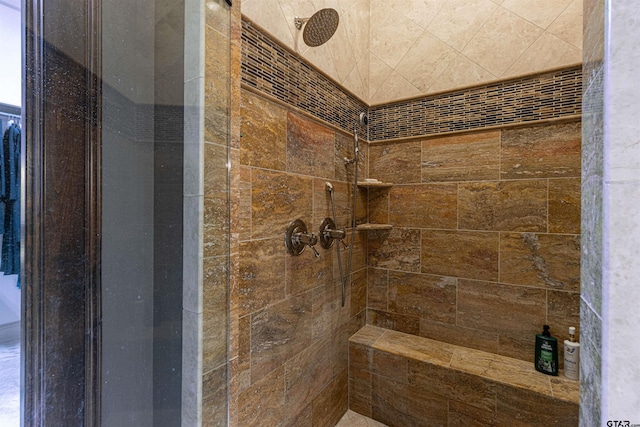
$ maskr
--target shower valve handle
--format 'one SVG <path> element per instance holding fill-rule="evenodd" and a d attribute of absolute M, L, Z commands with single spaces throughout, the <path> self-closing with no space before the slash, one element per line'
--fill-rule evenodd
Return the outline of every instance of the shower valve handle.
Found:
<path fill-rule="evenodd" d="M 308 233 L 305 223 L 300 219 L 296 219 L 290 223 L 285 232 L 285 246 L 289 254 L 296 256 L 301 254 L 308 245 L 313 251 L 316 258 L 321 256 L 314 246 L 318 243 L 318 238 L 312 233 Z"/>
<path fill-rule="evenodd" d="M 318 242 L 318 238 L 312 233 L 301 232 L 294 234 L 292 239 L 295 245 L 302 245 L 303 247 L 306 245 L 312 249 L 316 258 L 319 258 L 320 256 L 319 252 L 316 250 L 315 246 Z"/>

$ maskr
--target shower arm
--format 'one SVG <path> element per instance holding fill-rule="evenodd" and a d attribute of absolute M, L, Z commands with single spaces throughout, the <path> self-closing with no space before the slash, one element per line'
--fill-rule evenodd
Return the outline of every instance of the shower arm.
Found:
<path fill-rule="evenodd" d="M 310 18 L 300 18 L 296 16 L 295 18 L 294 16 L 294 24 L 296 28 L 296 29 L 300 30 L 302 27 Z"/>

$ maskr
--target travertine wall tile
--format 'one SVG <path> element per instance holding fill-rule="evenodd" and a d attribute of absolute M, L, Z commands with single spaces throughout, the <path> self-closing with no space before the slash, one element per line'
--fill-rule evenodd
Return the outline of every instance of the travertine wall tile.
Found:
<path fill-rule="evenodd" d="M 390 207 L 389 202 L 389 191 L 377 189 L 365 189 L 361 191 L 365 199 L 368 194 L 368 222 L 373 223 L 387 224 L 389 221 Z"/>
<path fill-rule="evenodd" d="M 493 426 L 497 425 L 496 420 L 495 410 L 490 411 L 482 410 L 458 401 L 449 401 L 449 427 L 462 427 L 476 424 L 479 426 Z"/>
<path fill-rule="evenodd" d="M 391 271 L 389 275 L 388 291 L 389 301 L 389 311 L 401 314 L 447 323 L 456 323 L 456 308 L 457 280 L 453 278 Z"/>
<path fill-rule="evenodd" d="M 354 147 L 355 143 L 353 133 L 347 134 L 340 132 L 336 132 L 335 137 L 335 179 L 352 183 L 354 179 L 355 169 L 355 162 L 349 162 L 355 158 L 355 154 Z M 368 157 L 369 145 L 359 136 L 358 143 L 358 160 L 358 175 L 361 181 L 363 177 L 368 176 Z M 354 132 L 351 127 L 347 132 Z"/>
<path fill-rule="evenodd" d="M 283 171 L 286 170 L 286 162 L 287 152 L 286 148 L 287 114 L 285 109 L 272 102 L 268 101 L 242 90 L 241 105 L 241 161 L 243 165 Z"/>
<path fill-rule="evenodd" d="M 263 240 L 240 242 L 240 262 L 239 271 L 240 275 L 239 286 L 239 312 L 240 316 L 256 311 L 285 298 L 285 284 L 282 274 L 285 269 L 285 254 L 282 246 L 281 239 Z"/>
<path fill-rule="evenodd" d="M 389 270 L 374 268 L 369 268 L 368 270 L 367 307 L 378 310 L 387 311 L 388 309 L 388 278 Z"/>
<path fill-rule="evenodd" d="M 459 189 L 458 207 L 459 211 L 459 228 L 470 230 L 517 231 L 547 231 L 547 180 L 527 180 L 525 181 L 500 181 L 461 183 Z"/>
<path fill-rule="evenodd" d="M 289 112 L 287 116 L 287 130 L 286 161 L 287 171 L 298 174 L 315 176 L 333 179 L 335 175 L 335 155 L 333 155 L 335 149 L 334 132 L 316 123 Z"/>
<path fill-rule="evenodd" d="M 313 195 L 313 179 L 309 177 L 259 169 L 252 169 L 252 239 L 281 236 L 290 222 L 298 218 L 303 219 L 309 228 L 312 217 Z"/>
<path fill-rule="evenodd" d="M 440 230 L 423 230 L 421 245 L 421 271 L 425 273 L 484 280 L 498 280 L 499 243 L 499 233 L 489 232 L 456 231 Z"/>
<path fill-rule="evenodd" d="M 540 325 L 544 324 L 546 317 L 546 291 L 542 289 L 504 285 L 487 282 L 464 280 L 460 279 L 458 286 L 458 316 L 457 321 L 460 326 L 468 327 L 501 334 L 528 336 L 534 336 L 538 331 Z"/>
<path fill-rule="evenodd" d="M 332 257 L 323 251 L 320 257 L 317 259 L 311 249 L 307 248 L 298 256 L 285 256 L 285 261 L 284 280 L 286 283 L 286 295 L 294 295 L 318 287 L 318 285 L 332 280 L 332 276 L 334 269 Z M 281 253 L 283 252 L 284 245 L 282 241 L 278 241 L 275 250 Z M 277 270 L 279 275 L 279 280 L 283 281 L 282 270 Z M 318 244 L 317 250 L 321 250 Z M 313 233 L 313 230 L 308 231 Z"/>
<path fill-rule="evenodd" d="M 549 202 L 548 209 L 549 233 L 556 233 L 580 234 L 581 194 L 581 178 L 567 178 L 565 179 L 549 179 Z"/>
<path fill-rule="evenodd" d="M 501 179 L 538 178 L 569 177 L 579 177 L 581 168 L 581 122 L 575 123 L 538 126 L 503 131 L 501 157 Z"/>
<path fill-rule="evenodd" d="M 203 393 L 202 400 L 202 417 L 211 425 L 225 425 L 227 422 L 227 395 L 228 391 L 227 368 L 225 364 L 216 369 L 205 373 L 202 380 Z"/>
<path fill-rule="evenodd" d="M 232 271 L 232 314 L 234 353 L 232 371 L 234 388 L 231 405 L 237 408 L 236 426 L 255 425 L 311 426 L 337 422 L 346 410 L 347 390 L 348 339 L 365 324 L 367 293 L 367 236 L 351 230 L 353 195 L 353 165 L 345 165 L 343 157 L 352 156 L 353 140 L 336 130 L 253 93 L 242 91 L 242 131 L 236 163 L 237 210 L 239 219 L 233 225 L 237 237 L 238 269 Z M 318 234 L 320 223 L 327 217 L 333 218 L 331 199 L 326 182 L 332 183 L 336 205 L 337 227 L 346 229 L 345 243 L 351 244 L 351 235 L 355 238 L 344 308 L 335 246 L 326 250 L 317 245 L 318 259 L 308 247 L 299 257 L 287 254 L 283 240 L 284 231 L 290 221 L 300 218 L 306 223 L 309 233 Z M 367 222 L 366 192 L 358 191 L 357 222 Z M 366 170 L 367 141 L 360 141 L 362 155 L 359 174 L 362 179 Z M 212 204 L 209 215 L 212 231 L 215 227 L 217 206 Z M 341 258 L 345 271 L 348 252 L 343 249 Z M 213 166 L 223 174 L 224 162 Z M 217 249 L 213 241 L 209 250 L 214 255 Z M 211 180 L 212 189 L 219 183 Z M 215 356 L 213 344 L 209 353 Z"/>
<path fill-rule="evenodd" d="M 204 143 L 204 196 L 218 197 L 222 193 L 224 194 L 227 190 L 228 181 L 227 177 L 228 173 L 227 162 L 227 146 L 209 143 Z"/>
<path fill-rule="evenodd" d="M 251 168 L 247 167 L 239 167 L 239 173 L 237 174 L 239 177 L 238 185 L 239 196 L 238 194 L 239 202 L 237 213 L 237 225 L 236 229 L 239 241 L 249 240 L 251 236 Z"/>
<path fill-rule="evenodd" d="M 403 229 L 395 228 L 389 232 L 383 231 L 379 232 L 369 233 L 370 237 L 368 248 L 368 265 L 375 267 L 385 268 L 404 271 L 415 272 L 420 272 L 420 231 L 412 229 Z"/>
<path fill-rule="evenodd" d="M 506 332 L 499 334 L 499 343 L 498 354 L 509 357 L 524 360 L 530 360 L 535 351 L 535 336 L 531 333 L 527 334 Z M 541 330 L 535 332 L 540 334 Z M 555 337 L 555 329 L 553 333 Z"/>
<path fill-rule="evenodd" d="M 421 182 L 420 162 L 421 156 L 421 143 L 418 141 L 399 144 L 377 144 L 369 147 L 370 176 L 381 181 L 399 184 L 417 183 Z"/>
<path fill-rule="evenodd" d="M 380 351 L 375 348 L 371 349 L 369 369 L 373 375 L 385 376 L 401 383 L 408 384 L 408 361 L 405 357 L 384 351 Z"/>
<path fill-rule="evenodd" d="M 371 418 L 371 388 L 370 381 L 368 382 L 360 381 L 356 379 L 349 378 L 349 409 Z"/>
<path fill-rule="evenodd" d="M 367 269 L 363 269 L 351 274 L 350 293 L 350 316 L 353 317 L 367 309 Z"/>
<path fill-rule="evenodd" d="M 389 222 L 395 226 L 402 227 L 455 229 L 457 225 L 457 197 L 458 189 L 457 184 L 431 184 L 407 185 L 395 186 L 389 190 Z"/>
<path fill-rule="evenodd" d="M 228 299 L 228 290 L 226 282 L 227 257 L 215 257 L 203 259 L 203 341 L 202 346 L 203 372 L 207 372 L 213 369 L 218 368 L 226 363 L 227 351 L 227 335 L 229 315 L 227 311 Z"/>
<path fill-rule="evenodd" d="M 560 343 L 569 338 L 568 330 L 570 326 L 576 327 L 576 340 L 580 341 L 580 292 L 567 292 L 548 290 L 548 323 L 554 325 L 554 331 L 553 336 L 557 337 Z"/>
<path fill-rule="evenodd" d="M 312 427 L 333 427 L 341 418 L 348 408 L 348 384 L 347 369 L 336 375 L 329 385 L 315 398 L 312 404 Z"/>
<path fill-rule="evenodd" d="M 238 342 L 237 375 L 238 391 L 241 392 L 245 391 L 251 384 L 251 362 L 250 358 L 251 348 L 251 315 L 247 315 L 243 317 L 240 317 L 238 323 Z"/>
<path fill-rule="evenodd" d="M 435 394 L 445 398 L 457 401 L 464 402 L 469 405 L 482 410 L 491 411 L 495 410 L 496 400 L 496 386 L 494 382 L 482 378 L 474 375 L 445 368 L 428 363 L 418 362 L 414 360 L 410 360 L 408 364 L 408 381 L 410 384 L 429 389 Z"/>
<path fill-rule="evenodd" d="M 353 208 L 352 189 L 352 184 L 345 182 L 316 178 L 313 183 L 314 198 L 313 215 L 313 223 L 317 227 L 313 231 L 317 233 L 320 225 L 325 218 L 329 218 L 333 220 L 333 212 L 330 192 L 327 189 L 327 182 L 333 186 L 333 197 L 335 205 L 336 217 L 336 227 L 341 228 L 350 226 L 352 217 L 351 212 Z M 364 204 L 367 198 L 362 198 L 360 194 L 358 196 Z"/>
<path fill-rule="evenodd" d="M 495 180 L 500 178 L 500 144 L 501 132 L 496 130 L 491 132 L 482 132 L 455 136 L 434 138 L 422 141 L 422 182 L 441 181 L 464 181 Z"/>
<path fill-rule="evenodd" d="M 372 375 L 372 418 L 388 425 L 409 426 L 418 426 L 425 425 L 425 419 L 432 425 L 447 425 L 448 409 L 447 399 L 432 393 L 431 388 L 427 388 L 410 384 L 404 384 L 398 381 L 378 375 Z"/>
<path fill-rule="evenodd" d="M 227 193 L 221 191 L 215 198 L 210 194 L 204 198 L 204 219 L 203 230 L 204 234 L 203 257 L 214 257 L 225 256 L 229 250 L 229 242 L 228 238 L 229 228 L 229 203 Z"/>
<path fill-rule="evenodd" d="M 395 313 L 384 311 L 369 309 L 367 311 L 367 324 L 368 324 L 384 328 L 403 332 L 415 335 L 418 335 L 420 326 L 420 319 L 417 317 L 406 316 Z"/>
<path fill-rule="evenodd" d="M 437 322 L 425 319 L 420 319 L 420 330 L 419 335 L 431 339 L 456 345 L 464 346 L 492 353 L 498 353 L 498 333 L 484 331 L 471 327 L 468 328 L 452 324 Z"/>
<path fill-rule="evenodd" d="M 252 383 L 257 381 L 273 370 L 281 366 L 294 355 L 304 350 L 311 344 L 312 328 L 312 317 L 311 294 L 307 292 L 293 297 L 265 309 L 252 315 L 251 337 Z"/>
<path fill-rule="evenodd" d="M 518 423 L 525 425 L 544 425 L 549 423 L 563 425 L 578 425 L 578 406 L 572 403 L 564 402 L 549 397 L 545 398 L 539 395 L 534 398 L 534 393 L 525 389 L 507 386 L 499 386 L 497 404 L 496 410 L 498 425 L 511 425 Z"/>
<path fill-rule="evenodd" d="M 238 406 L 239 410 L 238 419 L 239 426 L 253 426 L 258 427 L 266 425 L 282 425 L 285 411 L 284 366 L 282 366 L 260 380 L 256 382 L 238 396 Z"/>
<path fill-rule="evenodd" d="M 416 337 L 395 331 L 385 331 L 372 341 L 363 340 L 357 333 L 350 341 L 350 354 L 354 356 L 350 365 L 351 383 L 358 386 L 358 396 L 354 395 L 355 387 L 349 393 L 375 420 L 386 422 L 392 425 L 411 426 L 434 425 L 477 425 L 485 426 L 512 425 L 515 420 L 519 420 L 518 425 L 538 425 L 542 423 L 575 425 L 575 419 L 578 409 L 579 387 L 577 382 L 561 377 L 551 377 L 538 374 L 530 360 L 524 361 L 423 338 Z M 365 328 L 370 336 L 382 329 L 369 326 Z M 501 401 L 509 391 L 514 393 L 507 400 Z M 523 405 L 520 413 L 516 403 L 521 400 Z M 553 410 L 545 411 L 544 405 L 554 406 Z M 513 419 L 507 419 L 510 412 Z"/>
<path fill-rule="evenodd" d="M 310 404 L 306 406 L 292 418 L 292 414 L 288 414 L 287 419 L 291 420 L 284 424 L 287 427 L 312 427 L 312 405 Z"/>
<path fill-rule="evenodd" d="M 552 289 L 578 292 L 580 283 L 580 240 L 578 235 L 560 235 L 529 233 L 501 233 L 500 242 L 500 282 L 545 287 Z"/>
<path fill-rule="evenodd" d="M 230 71 L 229 40 L 228 36 L 207 26 L 205 30 L 205 73 L 204 94 L 205 98 L 204 121 L 204 133 L 205 141 L 219 144 L 226 148 L 229 136 L 229 103 L 230 99 L 229 80 Z"/>
<path fill-rule="evenodd" d="M 576 146 L 579 157 L 580 139 L 572 139 L 580 122 L 475 132 L 456 136 L 428 137 L 436 133 L 579 114 L 580 67 L 371 109 L 370 128 L 361 130 L 359 178 L 370 177 L 402 185 L 382 190 L 358 190 L 357 222 L 392 223 L 393 231 L 357 233 L 350 283 L 343 308 L 335 250 L 320 250 L 321 260 L 315 259 L 308 250 L 297 259 L 285 254 L 281 236 L 288 222 L 300 216 L 314 234 L 323 218 L 332 214 L 325 183 L 330 180 L 336 191 L 338 227 L 350 227 L 352 165 L 344 165 L 344 157 L 353 157 L 353 128 L 358 112 L 367 110 L 350 95 L 344 97 L 319 79 L 305 75 L 314 73 L 296 63 L 249 24 L 243 33 L 243 82 L 343 129 L 339 132 L 287 107 L 243 90 L 245 120 L 239 145 L 243 167 L 240 182 L 244 191 L 239 202 L 247 229 L 239 233 L 244 244 L 240 263 L 249 274 L 241 278 L 238 294 L 252 288 L 244 298 L 249 302 L 238 321 L 238 387 L 245 402 L 251 391 L 257 399 L 270 388 L 258 386 L 278 373 L 282 386 L 274 391 L 285 400 L 285 370 L 304 365 L 310 358 L 309 349 L 325 342 L 317 357 L 330 348 L 331 370 L 330 384 L 318 392 L 316 379 L 327 380 L 326 370 L 289 374 L 293 391 L 302 378 L 312 386 L 309 394 L 290 392 L 291 404 L 285 415 L 275 402 L 273 412 L 283 425 L 323 425 L 347 409 L 337 398 L 349 384 L 360 391 L 360 407 L 372 414 L 376 405 L 371 383 L 361 378 L 346 379 L 347 339 L 363 325 L 365 301 L 367 323 L 483 350 L 531 360 L 533 335 L 548 321 L 554 330 L 563 329 L 562 317 L 575 320 L 575 300 L 580 284 L 575 280 L 568 289 L 502 279 L 523 266 L 529 255 L 514 243 L 500 245 L 500 236 L 535 234 L 544 245 L 539 246 L 554 278 L 572 238 L 579 238 L 576 215 L 580 167 L 575 168 Z M 496 415 L 485 409 L 455 404 L 441 413 L 451 421 L 467 419 L 477 412 L 489 420 Z M 284 111 L 288 136 L 253 122 L 279 123 Z M 363 140 L 367 132 L 372 139 L 415 137 L 408 141 L 383 142 L 368 146 Z M 266 278 L 266 298 L 250 283 L 263 281 L 251 275 L 254 270 Z M 264 252 L 273 265 L 253 264 L 254 250 Z M 272 52 L 275 63 L 258 65 L 259 52 Z M 270 143 L 249 140 L 244 129 L 257 139 L 264 130 Z M 251 426 L 254 419 L 239 412 L 239 418 Z M 286 77 L 263 80 L 261 74 Z M 298 82 L 303 81 L 308 89 L 301 93 Z M 269 74 L 271 64 L 281 71 Z M 282 153 L 288 152 L 283 171 Z"/>
<path fill-rule="evenodd" d="M 289 408 L 303 408 L 312 403 L 314 398 L 325 388 L 333 378 L 331 350 L 331 340 L 317 341 L 300 353 L 285 363 L 285 405 Z M 297 413 L 295 410 L 285 412 L 285 420 L 289 419 Z"/>

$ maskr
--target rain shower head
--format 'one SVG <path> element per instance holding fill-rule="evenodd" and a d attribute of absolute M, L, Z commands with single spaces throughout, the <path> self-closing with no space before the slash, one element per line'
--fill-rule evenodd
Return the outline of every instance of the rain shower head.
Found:
<path fill-rule="evenodd" d="M 333 35 L 337 29 L 339 22 L 339 14 L 335 9 L 329 8 L 319 10 L 309 18 L 301 18 L 295 17 L 294 22 L 297 29 L 300 30 L 304 24 L 303 39 L 306 44 L 311 47 L 317 47 L 327 42 Z"/>

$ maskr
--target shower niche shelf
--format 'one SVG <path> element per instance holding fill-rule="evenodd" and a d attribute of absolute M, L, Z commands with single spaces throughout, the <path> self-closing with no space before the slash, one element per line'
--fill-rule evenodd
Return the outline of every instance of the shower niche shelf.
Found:
<path fill-rule="evenodd" d="M 360 181 L 356 184 L 361 188 L 374 189 L 387 189 L 393 187 L 394 183 L 383 182 L 375 180 L 373 181 L 366 180 L 364 181 Z M 378 223 L 364 223 L 366 224 L 361 224 L 356 227 L 356 230 L 365 232 L 369 231 L 390 230 L 394 227 L 390 224 Z"/>
<path fill-rule="evenodd" d="M 377 181 L 376 182 L 372 181 L 359 181 L 357 185 L 361 188 L 389 188 L 393 186 L 394 185 L 393 183 L 389 183 Z"/>
<path fill-rule="evenodd" d="M 361 224 L 357 226 L 356 225 L 356 230 L 359 231 L 372 231 L 387 230 L 391 230 L 394 226 L 390 224 L 378 224 L 364 223 L 366 224 Z"/>

